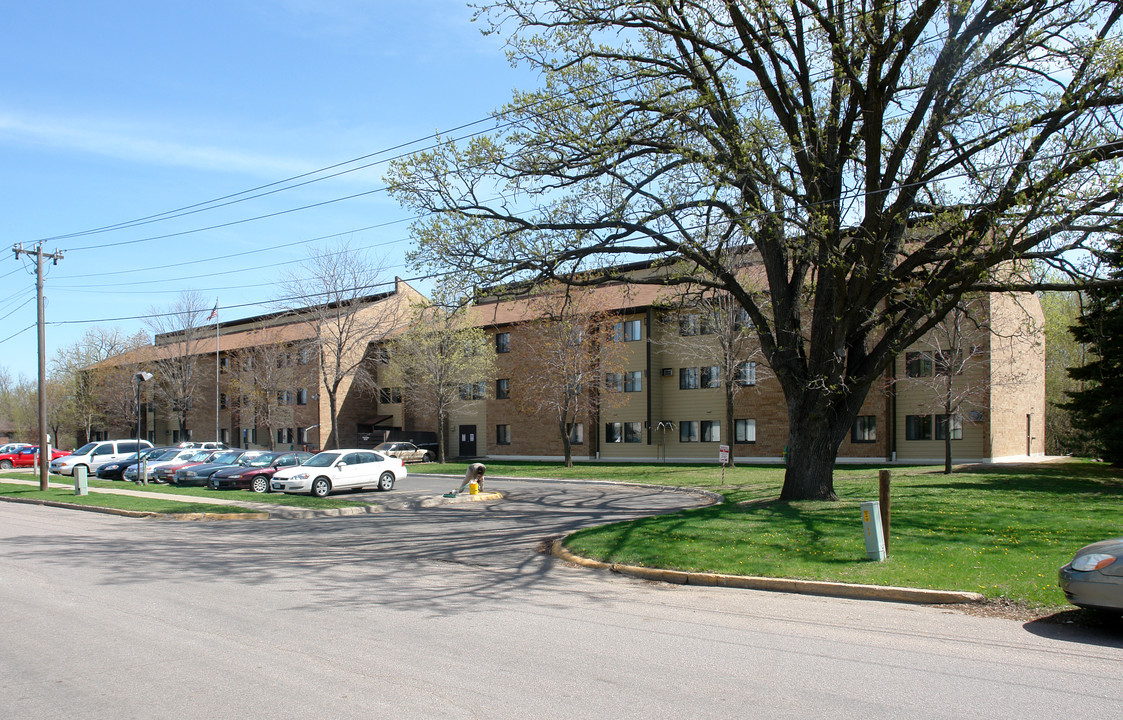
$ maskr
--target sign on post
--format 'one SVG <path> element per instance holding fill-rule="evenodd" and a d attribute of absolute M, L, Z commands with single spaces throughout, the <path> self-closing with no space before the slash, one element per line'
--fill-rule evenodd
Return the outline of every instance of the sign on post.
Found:
<path fill-rule="evenodd" d="M 724 485 L 724 478 L 725 468 L 729 461 L 730 457 L 730 447 L 727 445 L 719 445 L 719 461 L 722 467 L 721 478 L 721 484 Z"/>

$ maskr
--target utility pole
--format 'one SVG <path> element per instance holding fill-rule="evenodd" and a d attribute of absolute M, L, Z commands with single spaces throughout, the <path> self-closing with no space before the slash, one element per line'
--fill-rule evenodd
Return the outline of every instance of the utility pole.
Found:
<path fill-rule="evenodd" d="M 37 323 L 38 339 L 38 414 L 40 490 L 45 492 L 48 488 L 49 476 L 49 465 L 51 461 L 49 444 L 47 437 L 46 369 L 45 308 L 43 269 L 44 257 L 52 260 L 55 266 L 64 256 L 57 252 L 44 255 L 42 243 L 38 243 L 34 250 L 25 250 L 21 244 L 17 244 L 13 249 L 17 260 L 24 254 L 36 256 Z"/>

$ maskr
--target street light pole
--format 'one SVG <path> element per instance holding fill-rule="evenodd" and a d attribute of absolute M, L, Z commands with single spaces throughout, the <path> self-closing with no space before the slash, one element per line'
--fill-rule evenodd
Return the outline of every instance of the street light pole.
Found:
<path fill-rule="evenodd" d="M 140 484 L 147 484 L 146 471 L 145 463 L 140 456 L 141 448 L 140 444 L 141 438 L 141 383 L 149 380 L 153 377 L 152 373 L 140 371 L 135 374 L 136 384 L 136 412 L 137 416 L 136 420 L 137 426 L 136 436 L 137 444 L 138 470 L 137 479 Z"/>

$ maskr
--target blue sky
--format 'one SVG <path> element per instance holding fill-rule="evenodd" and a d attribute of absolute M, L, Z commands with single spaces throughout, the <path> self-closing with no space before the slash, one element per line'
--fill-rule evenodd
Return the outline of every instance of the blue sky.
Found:
<path fill-rule="evenodd" d="M 408 244 L 408 214 L 380 191 L 385 165 L 222 208 L 111 232 L 61 237 L 146 217 L 236 193 L 392 147 L 482 119 L 509 98 L 512 88 L 531 88 L 536 78 L 507 64 L 500 37 L 484 37 L 461 0 L 415 0 L 409 3 L 353 0 L 204 0 L 151 2 L 42 0 L 4 3 L 0 20 L 0 203 L 5 250 L 47 238 L 43 250 L 65 256 L 46 276 L 48 357 L 98 324 L 134 332 L 145 327 L 136 317 L 172 303 L 182 289 L 194 289 L 219 304 L 224 322 L 269 311 L 277 277 L 332 235 L 385 260 L 390 273 L 408 277 L 416 272 L 402 264 Z M 6 253 L 0 268 L 0 364 L 13 375 L 35 376 L 36 340 L 35 323 L 33 262 Z M 262 220 L 240 221 L 361 193 L 362 197 Z M 228 227 L 189 232 L 230 222 Z"/>

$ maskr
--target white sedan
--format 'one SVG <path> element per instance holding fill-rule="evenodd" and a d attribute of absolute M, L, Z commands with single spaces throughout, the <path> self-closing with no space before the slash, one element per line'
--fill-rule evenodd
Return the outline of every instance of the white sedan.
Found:
<path fill-rule="evenodd" d="M 396 481 L 407 477 L 406 468 L 400 459 L 387 457 L 369 450 L 355 449 L 322 451 L 301 465 L 276 471 L 271 481 L 271 490 L 289 493 L 307 493 L 322 498 L 337 489 L 352 489 L 372 487 L 382 491 L 392 490 Z"/>

